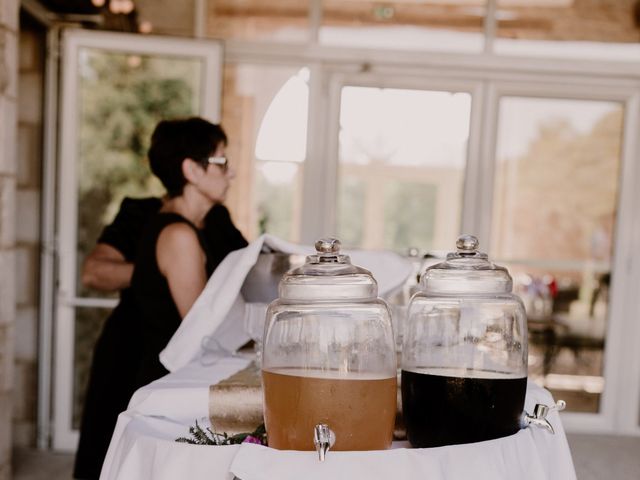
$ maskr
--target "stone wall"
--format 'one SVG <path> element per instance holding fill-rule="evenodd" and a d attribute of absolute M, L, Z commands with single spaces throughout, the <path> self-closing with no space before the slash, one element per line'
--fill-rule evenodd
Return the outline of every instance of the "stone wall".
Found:
<path fill-rule="evenodd" d="M 16 193 L 16 121 L 17 99 L 17 54 L 18 0 L 0 0 L 0 273 L 0 455 L 0 480 L 9 479 L 11 475 L 11 456 L 12 434 L 11 421 L 14 368 L 15 306 L 15 215 Z"/>
<path fill-rule="evenodd" d="M 19 37 L 19 82 L 17 124 L 16 215 L 20 220 L 16 226 L 16 304 L 14 384 L 13 437 L 14 446 L 33 447 L 36 441 L 37 396 L 37 343 L 40 229 L 40 201 L 41 197 L 43 82 L 44 48 L 46 39 L 41 27 L 21 21 Z"/>

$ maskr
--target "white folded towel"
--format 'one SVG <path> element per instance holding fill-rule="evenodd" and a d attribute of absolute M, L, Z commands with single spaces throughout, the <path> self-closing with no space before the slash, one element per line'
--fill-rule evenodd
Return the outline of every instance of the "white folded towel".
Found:
<path fill-rule="evenodd" d="M 329 451 L 324 462 L 319 462 L 317 452 L 283 451 L 252 444 L 242 444 L 231 463 L 230 470 L 236 477 L 245 480 L 326 480 L 381 479 L 423 480 L 480 479 L 503 480 L 575 480 L 576 476 L 569 448 L 560 418 L 557 411 L 552 411 L 548 418 L 555 430 L 555 436 L 542 428 L 531 427 L 519 431 L 514 435 L 484 442 L 423 449 L 400 448 L 383 451 Z M 551 405 L 554 401 L 550 394 L 530 381 L 527 387 L 526 409 L 531 413 L 536 403 Z"/>
<path fill-rule="evenodd" d="M 250 339 L 244 328 L 245 316 L 263 314 L 265 306 L 261 304 L 254 305 L 245 302 L 240 293 L 241 288 L 248 273 L 256 262 L 264 246 L 274 251 L 290 254 L 308 255 L 315 253 L 315 249 L 287 242 L 271 235 L 265 234 L 244 248 L 230 253 L 220 264 L 209 279 L 207 284 L 176 332 L 160 355 L 160 361 L 170 371 L 174 371 L 188 364 L 203 353 L 203 349 L 218 350 L 217 354 L 232 354 Z M 410 261 L 390 251 L 376 251 L 354 250 L 345 252 L 351 256 L 352 263 L 370 270 L 378 283 L 379 296 L 384 297 L 402 287 L 412 270 Z"/>

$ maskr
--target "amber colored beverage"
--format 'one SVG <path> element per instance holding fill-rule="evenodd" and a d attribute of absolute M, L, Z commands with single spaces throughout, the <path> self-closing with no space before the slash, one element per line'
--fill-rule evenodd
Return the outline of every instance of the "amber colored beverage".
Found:
<path fill-rule="evenodd" d="M 337 372 L 311 371 L 291 368 L 268 371 L 263 370 L 265 420 L 269 447 L 285 450 L 315 450 L 313 439 L 314 425 L 326 423 L 336 433 L 336 442 L 331 450 L 378 450 L 387 448 L 391 445 L 396 411 L 397 378 L 387 378 L 366 374 L 349 373 L 348 378 L 340 377 Z"/>

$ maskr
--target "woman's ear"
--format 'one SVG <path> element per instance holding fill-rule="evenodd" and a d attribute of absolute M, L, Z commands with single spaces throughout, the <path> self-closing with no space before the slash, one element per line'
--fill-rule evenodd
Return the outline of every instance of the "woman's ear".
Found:
<path fill-rule="evenodd" d="M 200 178 L 204 175 L 205 171 L 201 165 L 190 158 L 185 158 L 181 165 L 182 173 L 185 179 L 190 183 L 196 184 Z"/>

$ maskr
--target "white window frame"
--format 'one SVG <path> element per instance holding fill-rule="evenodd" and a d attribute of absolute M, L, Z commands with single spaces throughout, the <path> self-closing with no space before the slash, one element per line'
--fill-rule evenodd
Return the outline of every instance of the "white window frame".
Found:
<path fill-rule="evenodd" d="M 351 48 L 323 47 L 314 42 L 307 45 L 260 44 L 255 42 L 226 41 L 227 57 L 235 63 L 267 63 L 277 65 L 292 62 L 309 65 L 311 70 L 309 117 L 309 132 L 314 132 L 308 139 L 300 238 L 307 244 L 335 229 L 339 117 L 339 94 L 341 86 L 353 80 L 383 85 L 391 79 L 394 86 L 402 84 L 430 88 L 441 84 L 445 90 L 456 84 L 447 81 L 473 84 L 472 112 L 461 231 L 474 232 L 490 241 L 498 103 L 500 95 L 513 95 L 621 101 L 625 104 L 625 116 L 622 166 L 613 266 L 616 273 L 610 306 L 605 365 L 605 392 L 600 414 L 563 413 L 565 427 L 571 432 L 640 434 L 640 351 L 632 341 L 640 337 L 640 299 L 633 287 L 640 284 L 640 261 L 632 246 L 640 244 L 640 216 L 634 214 L 634 205 L 640 205 L 640 192 L 634 192 L 634 186 L 640 184 L 640 148 L 637 137 L 640 126 L 640 63 L 634 62 L 558 59 L 494 55 L 490 51 L 480 55 L 427 52 L 388 51 Z"/>
<path fill-rule="evenodd" d="M 480 158 L 478 146 L 481 134 L 481 123 L 477 121 L 482 108 L 482 82 L 457 78 L 433 73 L 427 76 L 401 76 L 384 73 L 359 73 L 353 74 L 337 73 L 330 79 L 328 95 L 323 97 L 329 99 L 329 105 L 326 113 L 328 129 L 326 141 L 322 142 L 327 147 L 321 157 L 323 161 L 308 167 L 323 171 L 324 186 L 318 188 L 320 173 L 309 174 L 318 191 L 310 195 L 307 191 L 303 205 L 303 211 L 307 211 L 306 219 L 311 216 L 310 208 L 317 210 L 313 217 L 322 221 L 308 226 L 314 229 L 301 232 L 310 241 L 328 233 L 335 234 L 337 226 L 337 187 L 339 168 L 339 126 L 341 94 L 343 87 L 354 86 L 468 93 L 472 96 L 469 137 L 467 149 L 464 184 L 469 184 L 468 173 L 477 171 Z M 462 212 L 466 212 L 473 204 L 473 191 L 469 196 L 463 187 L 463 196 L 461 200 Z M 460 223 L 462 231 L 474 231 L 470 223 L 473 216 L 463 214 Z M 322 214 L 318 215 L 318 205 L 324 206 Z"/>
<path fill-rule="evenodd" d="M 77 120 L 78 56 L 81 49 L 89 48 L 111 52 L 122 52 L 136 54 L 161 55 L 200 59 L 203 65 L 200 98 L 200 115 L 219 123 L 221 110 L 222 70 L 223 51 L 221 42 L 210 40 L 199 40 L 70 29 L 62 32 L 62 77 L 60 111 L 60 132 L 59 137 L 57 206 L 49 208 L 45 215 L 57 215 L 57 288 L 55 294 L 54 356 L 53 389 L 53 426 L 52 445 L 55 450 L 71 451 L 75 449 L 78 438 L 78 431 L 72 428 L 73 392 L 74 317 L 76 307 L 112 308 L 118 301 L 96 298 L 82 298 L 77 296 L 76 287 L 77 257 L 77 193 L 78 125 Z M 38 400 L 45 403 L 46 397 Z"/>

